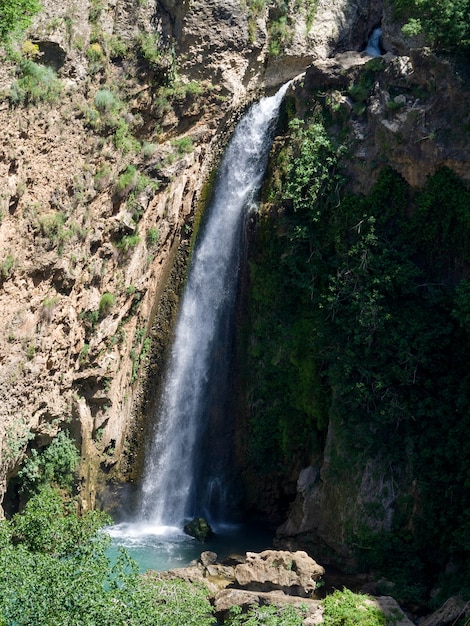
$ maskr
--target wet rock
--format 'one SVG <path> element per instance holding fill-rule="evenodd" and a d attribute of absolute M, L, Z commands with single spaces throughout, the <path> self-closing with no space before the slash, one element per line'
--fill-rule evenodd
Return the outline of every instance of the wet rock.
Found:
<path fill-rule="evenodd" d="M 206 541 L 214 534 L 209 524 L 205 518 L 201 517 L 197 517 L 192 520 L 188 522 L 184 525 L 184 532 L 202 542 Z"/>

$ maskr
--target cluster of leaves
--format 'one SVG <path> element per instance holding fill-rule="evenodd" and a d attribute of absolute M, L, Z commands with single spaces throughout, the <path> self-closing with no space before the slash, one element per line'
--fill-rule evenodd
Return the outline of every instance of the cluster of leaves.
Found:
<path fill-rule="evenodd" d="M 250 451 L 255 472 L 284 471 L 310 463 L 321 454 L 327 424 L 332 424 L 341 442 L 339 453 L 330 459 L 330 469 L 339 478 L 356 466 L 359 475 L 370 458 L 379 459 L 384 473 L 402 494 L 396 502 L 393 533 L 398 542 L 382 536 L 382 544 L 388 547 L 378 555 L 372 535 L 352 542 L 362 546 L 364 559 L 375 560 L 373 566 L 384 567 L 400 544 L 409 558 L 443 569 L 447 560 L 462 564 L 469 555 L 470 502 L 466 488 L 470 479 L 469 448 L 464 434 L 470 403 L 466 355 L 469 346 L 470 294 L 466 273 L 470 251 L 470 193 L 450 170 L 443 169 L 430 178 L 425 188 L 412 198 L 404 180 L 390 169 L 383 169 L 369 197 L 344 196 L 336 169 L 338 153 L 318 120 L 307 127 L 295 122 L 290 144 L 279 156 L 273 198 L 278 213 L 260 217 L 257 247 L 250 262 L 249 338 L 245 371 L 257 371 L 256 383 L 250 383 Z M 434 582 L 422 578 L 422 588 Z M 414 494 L 409 488 L 412 480 L 416 480 Z M 415 516 L 413 527 L 408 523 L 411 515 Z"/>
<path fill-rule="evenodd" d="M 56 102 L 60 95 L 62 90 L 62 82 L 57 77 L 53 69 L 39 64 L 27 58 L 23 58 L 19 64 L 20 78 L 12 85 L 10 93 L 10 100 L 14 105 L 25 104 L 37 104 L 41 102 Z"/>
<path fill-rule="evenodd" d="M 394 4 L 395 13 L 398 18 L 407 20 L 403 29 L 404 35 L 411 36 L 423 34 L 428 38 L 432 46 L 439 50 L 467 50 L 470 46 L 470 0 L 396 0 Z"/>
<path fill-rule="evenodd" d="M 324 626 L 386 626 L 387 621 L 383 612 L 375 606 L 367 603 L 368 596 L 353 593 L 352 591 L 345 589 L 342 591 L 336 590 L 334 593 L 326 597 L 324 601 Z"/>
<path fill-rule="evenodd" d="M 71 489 L 74 481 L 74 475 L 79 459 L 79 455 L 74 443 L 65 431 L 60 431 L 48 446 L 42 450 L 32 449 L 30 454 L 24 461 L 21 469 L 18 474 L 21 484 L 22 489 L 30 492 L 34 492 L 47 485 L 54 484 L 61 488 L 67 489 Z"/>
<path fill-rule="evenodd" d="M 29 500 L 23 513 L 15 515 L 10 521 L 0 521 L 0 623 L 20 626 L 32 624 L 39 626 L 79 624 L 109 626 L 123 625 L 156 626 L 208 626 L 215 621 L 205 592 L 201 588 L 179 581 L 164 581 L 139 576 L 135 562 L 123 551 L 113 564 L 106 553 L 110 538 L 99 530 L 109 519 L 101 512 L 89 512 L 79 519 L 71 507 L 64 504 L 58 492 L 46 486 Z"/>
<path fill-rule="evenodd" d="M 31 24 L 32 20 L 36 14 L 40 11 L 41 7 L 39 0 L 0 0 L 0 43 L 8 44 L 12 38 L 20 36 Z"/>

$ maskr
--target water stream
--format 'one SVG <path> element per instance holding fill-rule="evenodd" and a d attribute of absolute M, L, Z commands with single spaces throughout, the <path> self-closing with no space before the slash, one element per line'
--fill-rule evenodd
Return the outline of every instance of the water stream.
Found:
<path fill-rule="evenodd" d="M 182 533 L 184 521 L 199 514 L 208 518 L 219 537 L 225 533 L 231 543 L 239 531 L 230 522 L 228 510 L 231 495 L 227 493 L 225 471 L 230 464 L 231 440 L 223 440 L 223 432 L 231 433 L 230 417 L 222 405 L 228 388 L 231 329 L 246 219 L 255 202 L 266 168 L 279 108 L 287 88 L 287 83 L 274 96 L 263 99 L 251 107 L 239 123 L 225 152 L 218 174 L 206 221 L 198 237 L 181 306 L 153 438 L 147 455 L 139 509 L 135 518 L 110 528 L 115 543 L 138 547 L 148 554 L 150 544 L 163 556 L 163 564 L 148 565 L 163 570 L 187 550 L 191 553 L 191 540 Z M 251 542 L 245 549 L 256 549 Z M 210 443 L 219 440 L 218 447 Z M 171 556 L 165 561 L 165 552 Z"/>
<path fill-rule="evenodd" d="M 373 57 L 378 57 L 382 55 L 381 46 L 380 44 L 382 35 L 382 30 L 379 26 L 373 30 L 373 31 L 368 40 L 367 47 L 366 45 L 365 52 L 366 54 Z"/>

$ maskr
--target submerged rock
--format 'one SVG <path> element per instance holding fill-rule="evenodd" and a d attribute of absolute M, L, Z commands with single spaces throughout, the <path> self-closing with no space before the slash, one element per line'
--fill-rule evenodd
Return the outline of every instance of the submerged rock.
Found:
<path fill-rule="evenodd" d="M 200 541 L 204 542 L 213 536 L 213 531 L 206 519 L 202 517 L 197 517 L 192 520 L 188 522 L 184 526 L 184 532 Z"/>

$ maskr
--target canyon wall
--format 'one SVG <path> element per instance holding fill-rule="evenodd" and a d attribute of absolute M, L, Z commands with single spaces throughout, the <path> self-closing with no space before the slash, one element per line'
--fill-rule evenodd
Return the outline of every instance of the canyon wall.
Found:
<path fill-rule="evenodd" d="M 4 129 L 0 143 L 0 373 L 1 433 L 0 498 L 10 489 L 4 505 L 11 511 L 18 505 L 15 477 L 27 450 L 44 447 L 61 428 L 70 432 L 81 450 L 80 488 L 83 508 L 95 506 L 96 496 L 106 481 L 133 480 L 142 454 L 143 406 L 149 401 L 142 394 L 154 334 L 168 338 L 178 293 L 169 298 L 174 304 L 161 311 L 162 293 L 175 282 L 175 261 L 181 278 L 202 189 L 240 112 L 249 101 L 306 69 L 312 60 L 328 56 L 333 50 L 361 49 L 372 27 L 380 20 L 381 2 L 320 1 L 313 17 L 307 1 L 296 16 L 288 16 L 289 30 L 279 38 L 281 49 L 271 53 L 269 25 L 277 16 L 268 5 L 256 16 L 243 1 L 145 2 L 67 0 L 59 5 L 46 0 L 31 29 L 18 44 L 19 61 L 2 52 L 0 71 L 0 125 Z M 158 379 L 159 367 L 150 370 Z"/>

